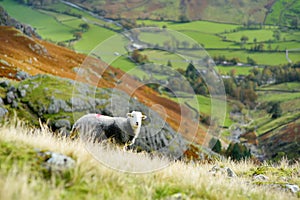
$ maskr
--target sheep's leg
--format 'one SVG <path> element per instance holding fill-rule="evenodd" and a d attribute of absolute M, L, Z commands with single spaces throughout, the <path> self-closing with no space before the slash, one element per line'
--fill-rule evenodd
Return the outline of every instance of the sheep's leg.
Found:
<path fill-rule="evenodd" d="M 133 146 L 137 137 L 139 136 L 137 134 L 128 145 L 127 142 L 124 146 L 123 150 L 126 151 L 132 149 Z"/>

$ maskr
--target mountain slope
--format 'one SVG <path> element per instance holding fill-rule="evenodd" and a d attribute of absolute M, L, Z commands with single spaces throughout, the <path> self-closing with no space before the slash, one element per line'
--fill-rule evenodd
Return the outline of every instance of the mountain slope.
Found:
<path fill-rule="evenodd" d="M 121 70 L 110 67 L 106 68 L 104 63 L 97 59 L 91 58 L 87 59 L 89 63 L 85 63 L 85 69 L 88 68 L 88 74 L 81 75 L 80 67 L 87 55 L 79 54 L 66 48 L 62 47 L 34 38 L 26 36 L 19 31 L 11 27 L 1 27 L 0 32 L 0 76 L 12 79 L 16 79 L 16 75 L 18 71 L 24 71 L 31 75 L 42 74 L 49 74 L 75 80 L 74 79 L 96 85 L 102 88 L 117 88 L 136 98 L 141 102 L 157 111 L 170 124 L 172 128 L 183 134 L 185 137 L 198 143 L 202 143 L 205 138 L 205 132 L 202 128 L 198 127 L 196 123 L 189 120 L 189 109 L 183 105 L 181 106 L 173 101 L 162 97 L 157 93 L 151 89 L 135 80 Z M 122 84 L 117 84 L 118 80 L 122 78 Z M 160 105 L 165 109 L 163 110 L 155 105 Z M 197 135 L 193 134 L 196 129 Z M 142 87 L 136 88 L 137 85 Z"/>
<path fill-rule="evenodd" d="M 234 23 L 244 24 L 253 23 L 260 23 L 264 22 L 264 19 L 268 10 L 272 6 L 275 1 L 273 0 L 253 1 L 249 0 L 228 0 L 224 1 L 214 0 L 210 1 L 204 0 L 179 0 L 173 1 L 174 0 L 161 1 L 163 0 L 156 1 L 138 0 L 128 1 L 130 0 L 105 1 L 69 0 L 72 2 L 89 9 L 95 11 L 108 18 L 112 18 L 116 19 L 121 18 L 125 18 L 164 20 L 180 21 L 197 20 L 204 20 Z"/>

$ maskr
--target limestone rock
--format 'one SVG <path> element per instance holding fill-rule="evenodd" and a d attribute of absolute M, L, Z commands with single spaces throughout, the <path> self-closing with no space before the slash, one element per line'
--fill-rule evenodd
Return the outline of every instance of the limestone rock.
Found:
<path fill-rule="evenodd" d="M 56 171 L 61 171 L 72 168 L 75 166 L 75 159 L 74 161 L 71 157 L 58 153 L 49 151 L 45 152 L 37 150 L 39 151 L 37 151 L 39 158 L 40 156 L 41 160 L 44 160 L 44 163 L 41 164 L 51 171 L 55 170 Z"/>
<path fill-rule="evenodd" d="M 221 167 L 217 165 L 214 165 L 211 170 L 208 171 L 214 176 L 225 175 L 227 175 L 227 177 L 232 178 L 238 177 L 237 176 L 233 170 L 231 168 L 222 166 Z"/>
<path fill-rule="evenodd" d="M 0 118 L 3 118 L 8 112 L 8 110 L 3 107 L 0 106 Z"/>
<path fill-rule="evenodd" d="M 261 174 L 253 176 L 254 181 L 255 180 L 262 181 L 270 180 L 268 179 L 270 178 L 264 175 Z"/>
<path fill-rule="evenodd" d="M 286 186 L 285 184 L 286 188 L 288 188 L 292 193 L 296 193 L 300 191 L 299 186 L 294 184 L 286 184 Z"/>
<path fill-rule="evenodd" d="M 30 77 L 29 74 L 23 71 L 18 71 L 16 74 L 16 78 L 20 80 L 24 80 Z"/>
<path fill-rule="evenodd" d="M 0 87 L 7 88 L 9 87 L 10 83 L 10 81 L 6 80 L 1 80 L 0 83 Z"/>

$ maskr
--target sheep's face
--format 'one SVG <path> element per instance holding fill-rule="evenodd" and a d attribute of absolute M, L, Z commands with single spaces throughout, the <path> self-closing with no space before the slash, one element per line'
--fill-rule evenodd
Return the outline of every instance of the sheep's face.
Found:
<path fill-rule="evenodd" d="M 135 134 L 138 134 L 139 133 L 142 122 L 142 120 L 144 120 L 148 117 L 144 115 L 140 112 L 136 111 L 132 111 L 131 113 L 127 113 L 127 117 L 131 120 L 130 121 L 131 126 L 135 132 Z"/>

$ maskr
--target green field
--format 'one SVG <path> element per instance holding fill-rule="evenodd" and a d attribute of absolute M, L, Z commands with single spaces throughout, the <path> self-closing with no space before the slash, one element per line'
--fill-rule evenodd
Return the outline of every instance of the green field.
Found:
<path fill-rule="evenodd" d="M 175 30 L 180 32 L 184 30 L 189 30 L 191 31 L 196 30 L 203 33 L 213 34 L 227 32 L 235 29 L 239 27 L 239 25 L 226 24 L 213 22 L 203 21 L 195 21 L 186 23 L 166 22 L 162 21 L 144 20 L 137 20 L 138 25 L 139 24 L 144 24 L 148 26 L 161 27 L 165 25 L 168 29 L 170 29 Z"/>
<path fill-rule="evenodd" d="M 186 98 L 171 98 L 175 101 L 181 103 L 186 103 L 190 106 L 199 111 L 200 115 L 204 115 L 213 117 L 218 119 L 211 119 L 214 120 L 218 120 L 218 123 L 221 123 L 223 119 L 219 119 L 224 116 L 225 117 L 223 126 L 228 127 L 233 123 L 231 119 L 230 120 L 230 115 L 231 105 L 227 102 L 225 102 L 219 99 L 212 99 L 212 97 L 200 95 L 196 95 L 196 102 L 194 99 Z M 220 112 L 224 111 L 226 113 L 212 113 L 213 111 Z M 224 106 L 226 106 L 225 110 Z"/>
<path fill-rule="evenodd" d="M 233 70 L 235 71 L 237 75 L 248 75 L 251 71 L 254 68 L 252 67 L 248 67 L 248 66 L 246 67 L 242 66 L 244 67 L 228 66 L 218 66 L 214 69 L 217 71 L 221 74 L 224 75 L 230 75 L 231 71 Z"/>
<path fill-rule="evenodd" d="M 260 88 L 262 90 L 275 90 L 292 91 L 300 91 L 300 83 L 298 82 L 288 82 L 286 83 L 285 83 L 273 85 L 268 86 Z"/>
<path fill-rule="evenodd" d="M 101 42 L 115 34 L 116 33 L 106 28 L 101 27 L 104 25 L 111 28 L 116 28 L 116 26 L 104 22 L 82 11 L 72 8 L 61 3 L 55 4 L 47 7 L 50 8 L 54 8 L 61 12 L 68 10 L 68 12 L 78 14 L 82 16 L 82 18 L 75 17 L 70 15 L 54 12 L 50 11 L 33 9 L 27 6 L 22 5 L 13 1 L 5 0 L 0 3 L 1 7 L 2 6 L 6 9 L 8 13 L 19 21 L 23 23 L 29 24 L 37 30 L 38 34 L 40 34 L 42 38 L 56 42 L 62 42 L 74 39 L 73 33 L 80 31 L 79 25 L 83 23 L 89 23 L 90 29 L 82 34 L 82 38 L 77 42 L 75 42 L 74 47 L 77 51 L 85 53 L 89 53 L 93 49 Z"/>
<path fill-rule="evenodd" d="M 272 12 L 267 15 L 266 22 L 264 23 L 269 24 L 279 24 L 285 26 L 293 26 L 293 20 L 299 18 L 300 6 L 300 1 L 296 0 L 292 1 L 281 0 L 277 0 L 273 6 L 272 7 Z"/>
<path fill-rule="evenodd" d="M 273 66 L 286 64 L 288 63 L 285 52 L 258 52 L 256 53 L 247 51 L 239 50 L 236 51 L 232 50 L 227 51 L 221 50 L 208 50 L 208 52 L 211 57 L 215 56 L 219 56 L 223 55 L 227 58 L 238 58 L 242 62 L 247 62 L 247 57 L 249 57 L 253 59 L 260 65 L 269 65 Z M 290 52 L 289 54 L 289 58 L 294 62 L 300 61 L 300 51 L 296 52 Z"/>
<path fill-rule="evenodd" d="M 130 60 L 130 59 L 125 56 L 122 56 L 118 58 L 118 59 L 111 63 L 111 67 L 112 66 L 116 68 L 119 68 L 126 72 L 127 72 L 135 68 L 136 66 L 136 64 L 131 61 Z M 139 75 L 138 77 L 140 77 Z"/>
<path fill-rule="evenodd" d="M 77 51 L 85 53 L 92 51 L 95 48 L 102 42 L 106 40 L 108 38 L 114 35 L 115 33 L 112 31 L 99 26 L 94 25 L 90 25 L 90 29 L 82 35 L 82 37 L 79 41 L 75 43 L 74 47 L 76 50 Z"/>
<path fill-rule="evenodd" d="M 226 34 L 222 34 L 222 35 L 227 37 L 225 38 L 230 41 L 239 42 L 241 42 L 240 39 L 242 36 L 246 36 L 249 38 L 248 42 L 253 43 L 253 40 L 256 39 L 258 43 L 259 42 L 264 41 L 273 40 L 273 30 L 267 29 L 263 29 L 261 30 L 244 30 L 231 33 Z"/>
<path fill-rule="evenodd" d="M 159 27 L 166 26 L 168 29 L 178 31 L 186 36 L 181 37 L 189 38 L 190 44 L 189 49 L 196 42 L 206 49 L 210 56 L 219 56 L 224 55 L 227 59 L 235 58 L 239 58 L 241 62 L 247 62 L 247 57 L 250 57 L 256 61 L 259 65 L 278 65 L 287 64 L 288 62 L 285 56 L 285 49 L 299 49 L 300 45 L 300 30 L 292 30 L 285 32 L 281 32 L 280 41 L 274 41 L 273 32 L 279 27 L 275 26 L 264 26 L 264 29 L 248 30 L 244 30 L 241 25 L 224 24 L 204 21 L 198 21 L 186 23 L 163 22 L 147 20 L 138 20 L 138 24 L 143 24 L 149 26 L 154 26 Z M 255 45 L 254 41 L 255 37 L 257 44 L 262 41 L 264 45 L 264 52 L 260 52 L 248 51 Z M 294 62 L 300 61 L 300 51 L 289 51 L 289 58 Z M 248 36 L 248 41 L 243 47 L 247 49 L 241 49 L 240 42 L 241 36 Z M 149 33 L 141 38 L 150 41 L 151 41 L 151 37 L 157 40 L 159 40 Z M 166 41 L 164 35 L 159 35 L 162 43 Z M 277 51 L 281 49 L 281 53 Z M 169 39 L 171 44 L 173 42 Z"/>
<path fill-rule="evenodd" d="M 53 41 L 62 41 L 69 40 L 73 38 L 73 34 L 72 33 L 73 29 L 60 23 L 51 16 L 40 12 L 27 6 L 22 5 L 10 0 L 3 0 L 5 1 L 0 1 L 0 5 L 3 6 L 10 16 L 23 23 L 29 24 L 35 28 L 36 28 L 37 32 L 45 39 L 49 39 Z"/>

